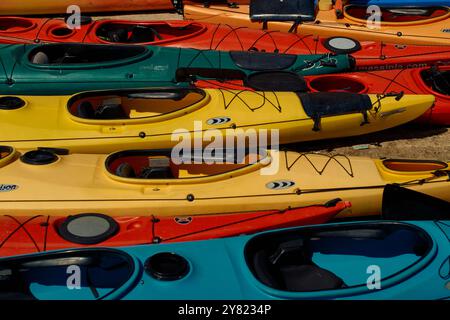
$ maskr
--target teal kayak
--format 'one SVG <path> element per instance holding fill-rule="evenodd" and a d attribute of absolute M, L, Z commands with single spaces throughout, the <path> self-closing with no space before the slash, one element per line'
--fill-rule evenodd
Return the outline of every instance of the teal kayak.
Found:
<path fill-rule="evenodd" d="M 189 86 L 192 81 L 197 79 L 240 80 L 246 81 L 248 77 L 257 75 L 259 80 L 269 84 L 268 89 L 280 91 L 291 91 L 293 82 L 294 89 L 300 76 L 342 72 L 354 68 L 354 59 L 348 55 L 297 55 L 257 52 L 249 52 L 233 51 L 229 52 L 149 46 L 110 45 L 62 43 L 60 44 L 25 45 L 0 45 L 0 89 L 2 94 L 51 95 L 73 94 L 80 91 L 125 88 Z"/>
<path fill-rule="evenodd" d="M 58 251 L 0 259 L 0 299 L 56 299 L 73 300 L 112 299 L 155 300 L 238 299 L 369 299 L 376 300 L 399 299 L 442 299 L 450 297 L 450 221 L 416 221 L 406 222 L 384 221 L 372 221 L 332 224 L 272 231 L 250 236 L 242 236 L 220 239 L 118 248 L 90 248 Z M 78 290 L 71 290 L 70 286 L 76 286 L 78 278 Z"/>

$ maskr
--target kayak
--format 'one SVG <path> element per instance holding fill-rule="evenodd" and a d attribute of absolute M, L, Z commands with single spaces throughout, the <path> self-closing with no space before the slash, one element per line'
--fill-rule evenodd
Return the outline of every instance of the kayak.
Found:
<path fill-rule="evenodd" d="M 417 0 L 413 1 L 409 0 L 349 0 L 348 2 L 351 4 L 364 4 L 368 5 L 391 6 L 405 6 L 409 7 L 413 5 L 413 6 L 417 7 L 430 6 L 450 6 L 450 0 Z"/>
<path fill-rule="evenodd" d="M 249 4 L 241 4 L 233 6 L 210 0 L 210 5 L 205 7 L 202 0 L 192 0 L 184 5 L 184 19 L 206 22 L 228 24 L 233 26 L 282 31 L 288 31 L 303 34 L 311 34 L 324 37 L 347 37 L 363 41 L 367 40 L 380 41 L 391 43 L 422 45 L 450 45 L 450 32 L 448 28 L 448 21 L 450 17 L 450 7 L 414 7 L 410 8 L 384 7 L 380 9 L 381 21 L 379 25 L 367 22 L 374 21 L 375 16 L 371 13 L 367 14 L 369 8 L 365 5 L 342 5 L 342 1 L 337 1 L 334 5 L 332 0 L 319 0 L 316 7 L 313 0 L 301 2 L 300 10 L 298 0 L 275 2 L 271 0 L 252 0 Z"/>
<path fill-rule="evenodd" d="M 163 89 L 134 89 L 85 92 L 70 96 L 0 96 L 0 144 L 10 145 L 19 149 L 32 149 L 36 147 L 66 148 L 79 153 L 108 153 L 123 149 L 146 148 L 158 149 L 175 147 L 180 141 L 173 138 L 182 127 L 191 137 L 182 138 L 195 141 L 195 132 L 220 134 L 224 138 L 245 137 L 251 130 L 272 136 L 275 131 L 279 138 L 274 142 L 282 144 L 365 134 L 397 126 L 417 118 L 432 107 L 435 99 L 432 95 L 381 96 L 349 93 L 323 93 L 263 92 L 216 89 L 167 88 Z M 207 139 L 203 139 L 204 147 L 211 142 Z"/>
<path fill-rule="evenodd" d="M 230 299 L 247 300 L 291 299 L 394 300 L 434 300 L 448 298 L 450 235 L 450 221 L 417 221 L 407 222 L 385 221 L 365 222 L 340 223 L 276 230 L 253 235 L 211 240 L 154 245 L 145 245 L 120 248 L 84 248 L 40 253 L 0 259 L 1 280 L 0 299 L 85 300 L 107 299 L 156 300 L 226 300 Z M 76 278 L 81 279 L 77 290 L 67 290 L 76 285 Z"/>
<path fill-rule="evenodd" d="M 339 198 L 352 203 L 352 207 L 343 211 L 338 217 L 349 217 L 381 214 L 383 189 L 385 185 L 394 183 L 445 200 L 450 201 L 448 163 L 439 161 L 424 160 L 375 159 L 289 151 L 266 150 L 262 147 L 234 148 L 227 143 L 223 149 L 211 146 L 204 149 L 192 149 L 190 143 L 176 146 L 173 150 L 124 150 L 107 155 L 89 154 L 67 154 L 64 150 L 48 149 L 33 150 L 21 153 L 10 147 L 2 147 L 0 166 L 0 215 L 34 216 L 37 208 L 49 216 L 71 215 L 86 212 L 97 212 L 112 216 L 184 216 L 251 211 L 282 210 L 289 206 L 293 208 L 325 203 L 331 199 Z"/>
<path fill-rule="evenodd" d="M 450 125 L 450 66 L 446 66 L 417 68 L 376 71 L 369 70 L 364 72 L 355 72 L 318 76 L 306 76 L 302 82 L 292 83 L 291 89 L 296 91 L 317 92 L 347 92 L 363 94 L 384 94 L 401 93 L 409 95 L 420 94 L 418 95 L 431 94 L 435 96 L 435 103 L 433 107 L 427 111 L 420 117 L 416 121 L 429 124 L 446 126 Z M 253 90 L 254 86 L 259 87 L 261 83 L 253 84 L 248 82 L 244 83 L 241 81 L 220 81 L 203 80 L 195 82 L 195 85 L 200 88 L 219 88 L 227 90 Z"/>
<path fill-rule="evenodd" d="M 299 208 L 287 208 L 283 210 L 268 210 L 257 212 L 245 212 L 229 214 L 202 215 L 193 217 L 118 217 L 114 218 L 101 214 L 86 213 L 65 217 L 56 217 L 41 215 L 26 217 L 16 217 L 5 215 L 0 217 L 0 256 L 8 256 L 55 250 L 67 249 L 75 247 L 91 247 L 103 246 L 112 247 L 187 241 L 201 240 L 249 234 L 270 229 L 325 223 L 341 211 L 350 207 L 350 203 L 335 199 L 324 205 L 318 205 Z"/>
<path fill-rule="evenodd" d="M 23 1 L 5 0 L 0 3 L 0 11 L 1 15 L 37 15 L 60 14 L 66 14 L 69 7 L 75 4 L 80 8 L 81 12 L 85 13 L 89 13 L 129 11 L 136 11 L 151 10 L 155 11 L 164 10 L 174 10 L 177 1 L 167 0 L 132 0 L 125 2 L 118 0 L 104 0 L 100 1 L 82 0 L 77 0 L 76 2 L 69 0 L 43 0 L 29 0 Z"/>
<path fill-rule="evenodd" d="M 383 219 L 392 220 L 450 220 L 450 202 L 445 201 L 416 191 L 393 184 L 386 186 L 383 193 L 382 212 Z"/>
<path fill-rule="evenodd" d="M 0 63 L 3 70 L 0 74 L 0 89 L 3 94 L 52 95 L 70 94 L 82 91 L 105 89 L 172 86 L 188 86 L 191 79 L 244 79 L 248 76 L 262 71 L 277 72 L 281 71 L 296 75 L 331 73 L 345 71 L 353 67 L 353 59 L 347 55 L 285 55 L 273 53 L 245 52 L 227 52 L 204 50 L 159 47 L 153 46 L 80 44 L 61 44 L 25 45 L 0 45 Z"/>
<path fill-rule="evenodd" d="M 275 31 L 257 30 L 244 27 L 234 27 L 222 24 L 218 25 L 195 21 L 146 21 L 106 20 L 88 21 L 78 29 L 69 29 L 64 20 L 55 18 L 47 19 L 16 17 L 0 17 L 0 43 L 44 43 L 77 42 L 107 44 L 138 44 L 190 48 L 205 50 L 242 51 L 276 52 L 290 54 L 311 54 L 342 53 L 351 54 L 355 60 L 357 70 L 368 68 L 375 69 L 420 67 L 450 61 L 450 46 L 438 46 L 402 45 L 377 41 L 359 41 L 353 38 L 333 37 L 324 37 L 291 33 Z"/>

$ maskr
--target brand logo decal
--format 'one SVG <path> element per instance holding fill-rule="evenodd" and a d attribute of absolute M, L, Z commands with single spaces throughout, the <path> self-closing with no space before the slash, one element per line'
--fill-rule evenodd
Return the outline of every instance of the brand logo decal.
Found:
<path fill-rule="evenodd" d="M 276 180 L 278 181 L 273 181 L 266 184 L 266 186 L 268 189 L 277 190 L 286 189 L 291 187 L 295 185 L 295 182 L 287 180 Z"/>
<path fill-rule="evenodd" d="M 0 192 L 8 192 L 13 191 L 19 188 L 17 187 L 19 186 L 12 184 L 0 184 Z"/>
<path fill-rule="evenodd" d="M 216 117 L 214 118 L 208 119 L 206 123 L 209 125 L 217 125 L 226 123 L 231 121 L 231 118 L 227 117 Z"/>

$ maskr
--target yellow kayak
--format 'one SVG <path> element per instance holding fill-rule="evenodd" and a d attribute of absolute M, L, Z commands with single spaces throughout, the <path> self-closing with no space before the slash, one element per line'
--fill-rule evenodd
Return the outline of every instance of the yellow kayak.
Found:
<path fill-rule="evenodd" d="M 389 96 L 346 93 L 310 93 L 241 91 L 221 89 L 198 89 L 175 88 L 169 89 L 139 89 L 85 92 L 71 96 L 0 96 L 0 144 L 13 146 L 18 149 L 30 149 L 38 147 L 66 148 L 78 153 L 110 153 L 121 149 L 160 148 L 171 148 L 178 144 L 175 133 L 184 130 L 183 139 L 190 139 L 209 144 L 208 134 L 220 131 L 222 137 L 243 137 L 251 130 L 258 132 L 265 128 L 270 138 L 272 130 L 279 130 L 280 144 L 366 134 L 396 126 L 418 118 L 434 104 L 434 95 L 397 95 Z"/>
<path fill-rule="evenodd" d="M 27 216 L 42 214 L 55 216 L 87 212 L 94 212 L 117 216 L 130 216 L 153 215 L 164 216 L 242 212 L 273 209 L 279 210 L 326 202 L 337 197 L 352 202 L 352 207 L 344 212 L 342 216 L 361 216 L 380 213 L 384 185 L 394 183 L 450 202 L 449 163 L 434 161 L 400 160 L 390 159 L 378 160 L 361 157 L 334 156 L 286 151 L 270 151 L 226 152 L 211 154 L 197 150 L 172 151 L 168 150 L 141 150 L 117 152 L 109 155 L 87 154 L 57 155 L 49 150 L 35 150 L 20 154 L 12 148 L 4 146 L 0 150 L 0 215 Z"/>
<path fill-rule="evenodd" d="M 297 32 L 300 36 L 311 35 L 330 37 L 343 37 L 365 41 L 370 40 L 401 44 L 430 45 L 450 45 L 450 31 L 449 27 L 450 11 L 449 7 L 409 8 L 383 8 L 380 12 L 372 13 L 367 6 L 349 5 L 347 1 L 319 0 L 316 8 L 313 0 L 302 2 L 302 8 L 298 9 L 295 1 L 252 0 L 248 1 L 237 0 L 238 5 L 230 6 L 216 1 L 210 1 L 210 6 L 203 6 L 204 1 L 191 0 L 184 7 L 184 15 L 186 19 L 204 22 L 227 24 L 233 26 L 291 32 Z M 381 18 L 380 24 L 374 24 L 379 14 Z M 348 40 L 341 43 L 343 51 Z"/>

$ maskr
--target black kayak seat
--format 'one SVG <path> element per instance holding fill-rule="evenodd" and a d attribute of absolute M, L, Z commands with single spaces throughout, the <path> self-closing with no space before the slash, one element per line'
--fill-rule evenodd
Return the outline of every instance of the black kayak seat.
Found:
<path fill-rule="evenodd" d="M 95 118 L 98 119 L 125 119 L 129 118 L 125 113 L 121 105 L 119 104 L 106 104 L 98 107 L 95 111 Z"/>
<path fill-rule="evenodd" d="M 107 34 L 107 40 L 111 42 L 118 43 L 123 43 L 128 41 L 128 31 L 124 28 L 116 28 L 118 29 L 108 31 Z"/>
<path fill-rule="evenodd" d="M 93 119 L 95 114 L 94 108 L 90 102 L 88 101 L 84 101 L 78 105 L 77 110 L 77 116 L 81 118 L 88 119 Z"/>
<path fill-rule="evenodd" d="M 144 26 L 140 26 L 138 25 L 133 28 L 131 36 L 129 42 L 133 43 L 137 43 L 152 42 L 155 40 L 155 31 L 153 28 Z"/>
<path fill-rule="evenodd" d="M 261 71 L 282 70 L 287 69 L 293 65 L 296 61 L 297 55 L 272 53 L 258 52 L 232 51 L 231 50 L 230 55 L 235 64 L 240 68 L 255 71 Z"/>
<path fill-rule="evenodd" d="M 120 177 L 131 178 L 135 178 L 136 176 L 136 174 L 132 166 L 128 163 L 124 162 L 125 163 L 121 163 L 117 168 L 115 172 L 116 175 Z"/>
<path fill-rule="evenodd" d="M 364 119 L 361 125 L 368 123 L 368 119 L 367 112 L 372 109 L 372 103 L 368 95 L 344 92 L 321 92 L 317 93 L 297 93 L 302 103 L 305 113 L 314 120 L 314 131 L 320 131 L 320 121 L 322 117 L 335 116 L 354 113 L 361 113 Z"/>
<path fill-rule="evenodd" d="M 250 19 L 258 21 L 295 21 L 299 22 L 306 21 L 315 21 L 315 0 L 285 0 L 281 1 L 267 0 L 251 0 L 250 5 Z"/>
<path fill-rule="evenodd" d="M 308 292 L 324 290 L 334 290 L 344 288 L 344 281 L 339 277 L 333 273 L 327 270 L 314 265 L 292 265 L 290 266 L 282 267 L 281 271 L 284 281 L 286 290 L 298 292 Z"/>
<path fill-rule="evenodd" d="M 146 179 L 170 179 L 174 178 L 171 170 L 170 167 L 148 167 L 143 169 L 139 176 L 139 178 Z"/>
<path fill-rule="evenodd" d="M 450 95 L 450 71 L 442 71 L 434 67 L 427 70 L 422 71 L 422 77 L 426 84 L 430 87 L 435 91 L 441 94 Z"/>
<path fill-rule="evenodd" d="M 281 263 L 281 266 L 271 263 L 267 251 L 263 249 L 256 252 L 253 257 L 253 267 L 256 277 L 265 285 L 278 290 L 298 292 L 309 292 L 323 290 L 334 290 L 346 287 L 344 281 L 339 277 L 333 273 L 316 265 L 311 261 L 299 261 L 301 264 L 287 264 Z"/>

